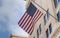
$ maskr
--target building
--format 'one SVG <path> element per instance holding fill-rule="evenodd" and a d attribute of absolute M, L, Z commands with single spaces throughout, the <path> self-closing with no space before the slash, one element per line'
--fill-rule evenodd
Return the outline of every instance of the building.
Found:
<path fill-rule="evenodd" d="M 26 36 L 18 35 L 14 34 L 12 34 L 11 33 L 10 38 L 29 38 Z"/>
<path fill-rule="evenodd" d="M 30 3 L 33 2 L 31 3 L 35 5 L 34 6 L 38 9 L 41 10 L 42 14 L 43 12 L 43 15 L 38 21 L 35 25 L 34 30 L 32 34 L 32 35 L 29 36 L 29 38 L 60 38 L 60 6 L 59 8 L 60 4 L 60 2 L 59 4 L 60 0 L 25 0 L 27 1 L 26 6 L 26 10 L 28 8 Z"/>

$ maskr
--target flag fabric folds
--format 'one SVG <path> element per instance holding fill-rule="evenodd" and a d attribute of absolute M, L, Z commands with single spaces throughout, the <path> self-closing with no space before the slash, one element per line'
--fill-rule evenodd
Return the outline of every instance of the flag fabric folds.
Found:
<path fill-rule="evenodd" d="M 41 11 L 35 7 L 31 2 L 27 10 L 19 21 L 18 24 L 19 26 L 29 34 L 31 35 L 34 29 L 34 26 L 35 24 L 40 18 L 43 14 L 42 12 L 41 14 Z"/>

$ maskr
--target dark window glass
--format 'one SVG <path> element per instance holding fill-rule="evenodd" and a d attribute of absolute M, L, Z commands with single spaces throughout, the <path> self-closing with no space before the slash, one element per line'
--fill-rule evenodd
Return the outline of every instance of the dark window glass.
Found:
<path fill-rule="evenodd" d="M 47 28 L 46 33 L 47 38 L 49 37 L 48 29 Z"/>
<path fill-rule="evenodd" d="M 39 26 L 40 33 L 41 35 L 41 23 Z"/>
<path fill-rule="evenodd" d="M 46 26 L 46 15 L 45 13 L 44 19 L 44 23 Z"/>
<path fill-rule="evenodd" d="M 55 8 L 56 8 L 58 4 L 58 0 L 54 0 Z"/>
<path fill-rule="evenodd" d="M 60 21 L 60 11 L 59 10 L 57 16 L 59 23 Z"/>
<path fill-rule="evenodd" d="M 52 27 L 50 23 L 49 28 L 51 34 L 52 31 Z"/>
<path fill-rule="evenodd" d="M 60 0 L 57 1 L 60 2 Z"/>
<path fill-rule="evenodd" d="M 47 9 L 47 19 L 49 20 L 50 15 L 49 14 L 49 9 Z"/>
<path fill-rule="evenodd" d="M 37 29 L 37 38 L 39 38 L 39 31 L 38 30 L 40 29 Z"/>

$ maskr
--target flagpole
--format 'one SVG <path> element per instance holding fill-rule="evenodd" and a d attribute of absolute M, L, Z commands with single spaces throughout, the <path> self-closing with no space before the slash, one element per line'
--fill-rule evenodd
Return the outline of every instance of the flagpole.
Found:
<path fill-rule="evenodd" d="M 47 12 L 43 7 L 39 5 L 34 1 L 31 2 L 33 2 L 42 9 L 46 12 Z M 58 19 L 54 17 L 54 16 L 49 13 L 49 15 L 51 15 L 55 20 L 59 20 Z"/>

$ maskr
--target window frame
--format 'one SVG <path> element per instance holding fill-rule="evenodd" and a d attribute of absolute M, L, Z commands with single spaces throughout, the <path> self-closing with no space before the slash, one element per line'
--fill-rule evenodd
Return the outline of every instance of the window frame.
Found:
<path fill-rule="evenodd" d="M 39 38 L 39 29 L 37 29 L 37 38 Z"/>
<path fill-rule="evenodd" d="M 58 22 L 60 22 L 60 12 L 59 10 L 57 14 Z"/>
<path fill-rule="evenodd" d="M 46 15 L 45 13 L 44 18 L 44 25 L 46 25 L 47 20 Z"/>
<path fill-rule="evenodd" d="M 46 37 L 49 38 L 49 32 L 47 28 L 46 33 Z"/>
<path fill-rule="evenodd" d="M 52 24 L 50 24 L 49 27 L 50 35 L 52 32 Z"/>
<path fill-rule="evenodd" d="M 41 27 L 41 23 L 39 26 L 40 33 L 40 35 L 42 30 Z"/>
<path fill-rule="evenodd" d="M 48 21 L 50 16 L 49 13 L 49 7 L 47 10 L 47 19 Z"/>

